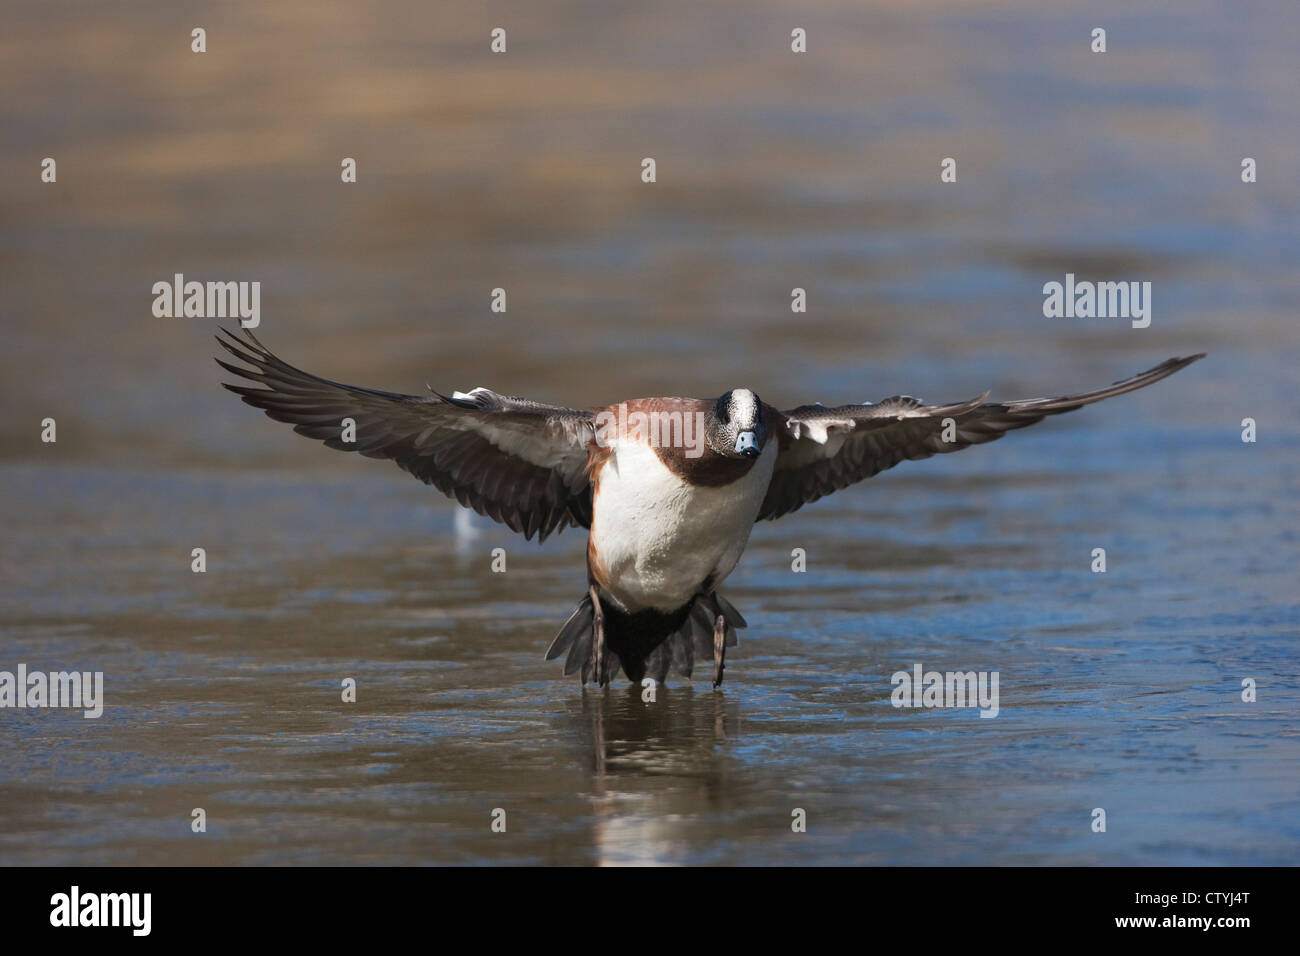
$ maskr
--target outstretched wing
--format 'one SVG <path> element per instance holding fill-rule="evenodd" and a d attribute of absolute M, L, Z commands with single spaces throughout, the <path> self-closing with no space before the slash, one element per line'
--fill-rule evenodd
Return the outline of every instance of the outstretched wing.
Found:
<path fill-rule="evenodd" d="M 484 515 L 538 540 L 567 525 L 590 527 L 592 492 L 586 472 L 588 442 L 594 438 L 594 423 L 588 412 L 537 403 L 478 388 L 467 394 L 412 396 L 341 384 L 306 373 L 278 359 L 245 329 L 246 341 L 228 333 L 217 341 L 247 368 L 216 360 L 223 368 L 262 387 L 223 385 L 275 420 L 293 424 L 297 433 L 323 441 L 327 447 L 395 461 L 402 469 Z M 344 419 L 355 422 L 355 435 L 345 434 Z"/>
<path fill-rule="evenodd" d="M 987 393 L 966 402 L 931 406 L 907 396 L 896 396 L 879 402 L 829 408 L 819 405 L 803 406 L 783 413 L 779 457 L 758 519 L 775 519 L 810 502 L 888 469 L 905 459 L 920 459 L 995 440 L 1008 431 L 1037 423 L 1047 416 L 1063 413 L 1155 383 L 1203 357 L 1204 353 L 1184 358 L 1173 358 L 1147 371 L 1099 390 L 1073 396 L 1002 403 L 984 403 Z M 945 437 L 945 421 L 949 418 L 952 425 Z"/>

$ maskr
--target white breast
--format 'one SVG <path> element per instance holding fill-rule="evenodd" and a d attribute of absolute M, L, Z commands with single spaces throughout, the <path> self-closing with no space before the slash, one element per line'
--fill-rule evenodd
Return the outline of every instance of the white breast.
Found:
<path fill-rule="evenodd" d="M 601 472 L 593 505 L 592 540 L 613 597 L 629 611 L 651 608 L 663 611 L 676 610 L 687 603 L 711 575 L 715 585 L 729 575 L 741 556 L 769 484 L 777 452 L 776 442 L 771 442 L 744 477 L 729 485 L 714 487 L 689 485 L 662 464 L 653 448 L 641 443 L 619 442 Z"/>

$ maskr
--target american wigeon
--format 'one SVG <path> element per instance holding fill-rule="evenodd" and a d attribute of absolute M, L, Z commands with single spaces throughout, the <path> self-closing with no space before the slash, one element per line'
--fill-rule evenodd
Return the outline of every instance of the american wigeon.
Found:
<path fill-rule="evenodd" d="M 406 471 L 477 511 L 539 541 L 568 526 L 588 528 L 588 592 L 548 649 L 547 660 L 567 654 L 564 672 L 606 685 L 620 668 L 635 683 L 647 675 L 661 682 L 671 670 L 689 677 L 696 655 L 712 660 L 714 687 L 722 682 L 725 653 L 746 621 L 716 589 L 735 568 L 756 520 L 773 519 L 899 463 L 994 440 L 1011 430 L 1152 384 L 1204 356 L 1176 358 L 1106 388 L 1062 398 L 990 403 L 982 396 L 954 404 L 926 405 L 908 395 L 830 408 L 815 404 L 780 412 L 747 389 L 733 389 L 715 400 L 654 397 L 586 411 L 549 405 L 477 388 L 466 394 L 414 396 L 340 384 L 306 373 L 278 359 L 245 329 L 243 341 L 228 332 L 220 344 L 248 368 L 217 360 L 225 369 L 262 387 L 224 385 L 252 406 L 335 449 L 393 460 Z"/>

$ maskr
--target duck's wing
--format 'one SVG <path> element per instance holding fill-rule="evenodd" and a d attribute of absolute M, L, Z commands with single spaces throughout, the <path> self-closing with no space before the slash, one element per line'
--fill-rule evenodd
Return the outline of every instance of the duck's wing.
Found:
<path fill-rule="evenodd" d="M 1153 368 L 1104 388 L 1078 395 L 999 403 L 985 403 L 987 394 L 956 404 L 927 405 L 910 396 L 896 396 L 872 403 L 827 408 L 819 404 L 782 412 L 776 436 L 781 444 L 772 479 L 758 518 L 772 520 L 826 495 L 874 475 L 906 459 L 920 459 L 995 440 L 1008 431 L 1031 425 L 1050 415 L 1059 414 L 1149 385 L 1174 373 L 1202 357 L 1203 353 L 1188 357 L 1170 359 Z"/>
<path fill-rule="evenodd" d="M 587 474 L 588 444 L 595 436 L 590 412 L 543 404 L 478 388 L 467 394 L 412 396 L 341 384 L 306 373 L 280 360 L 245 329 L 243 340 L 228 332 L 217 341 L 247 368 L 217 359 L 223 368 L 262 387 L 223 385 L 275 420 L 292 424 L 297 433 L 322 441 L 327 447 L 395 461 L 402 469 L 484 515 L 538 540 L 568 525 L 590 527 L 592 492 Z M 355 423 L 353 432 L 344 420 Z"/>

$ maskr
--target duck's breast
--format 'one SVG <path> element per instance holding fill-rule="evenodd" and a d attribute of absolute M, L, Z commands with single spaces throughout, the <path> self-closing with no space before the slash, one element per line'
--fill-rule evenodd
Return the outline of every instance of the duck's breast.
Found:
<path fill-rule="evenodd" d="M 715 586 L 733 570 L 744 549 L 769 483 L 778 450 L 774 441 L 733 481 L 726 484 L 694 484 L 664 462 L 658 450 L 642 443 L 622 442 L 614 447 L 596 475 L 589 553 L 594 578 L 628 610 L 653 609 L 672 612 L 687 603 L 710 577 Z"/>

